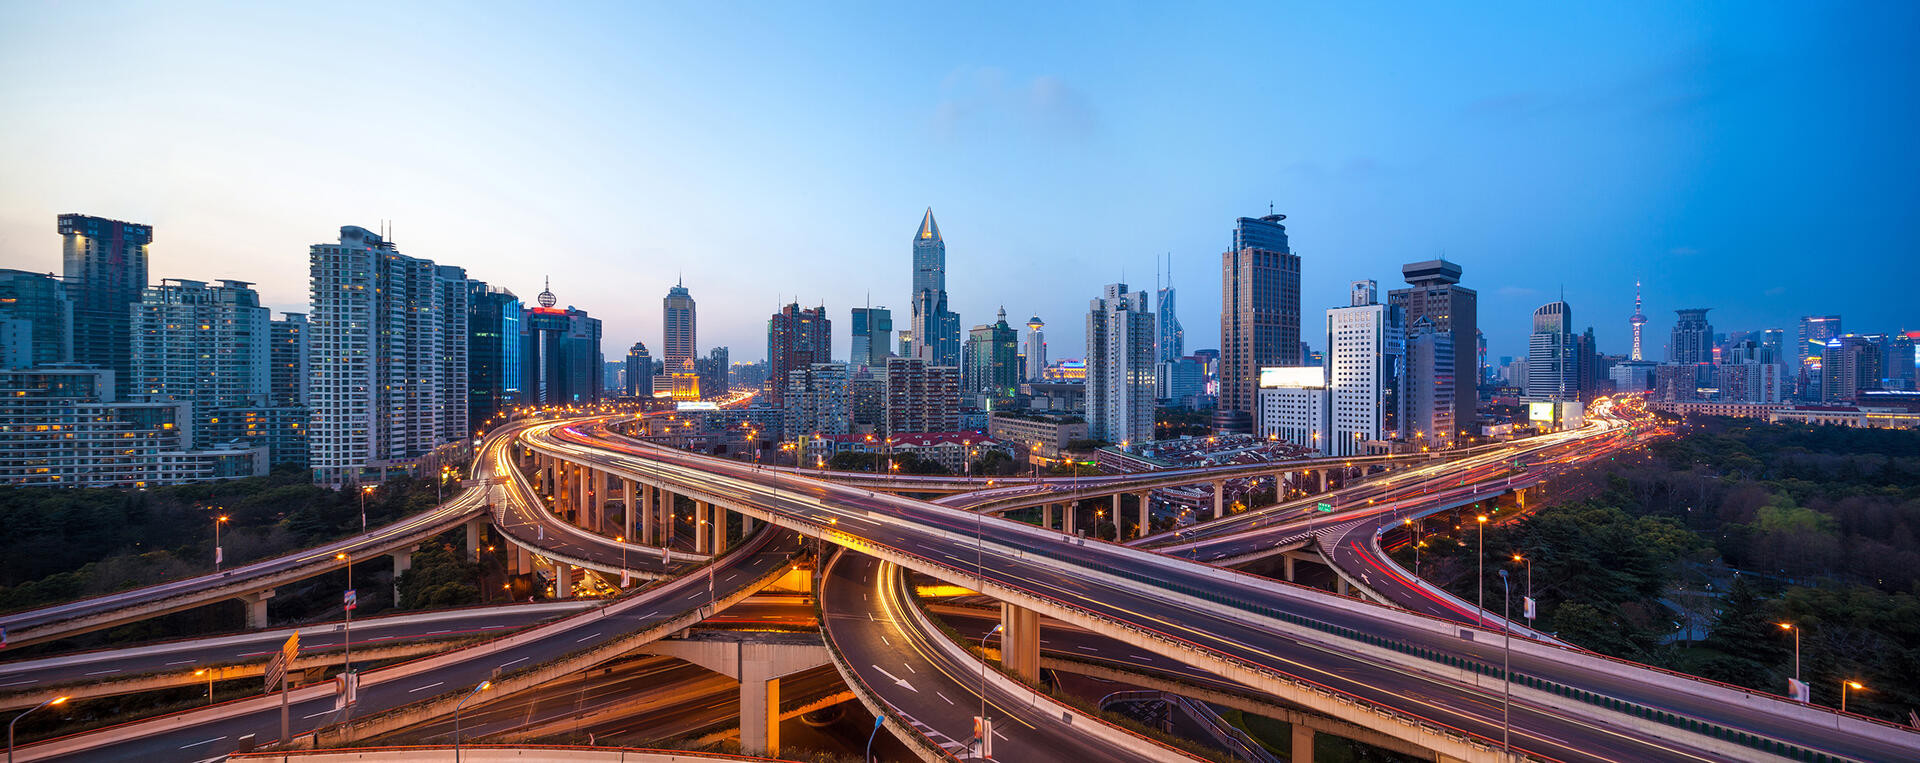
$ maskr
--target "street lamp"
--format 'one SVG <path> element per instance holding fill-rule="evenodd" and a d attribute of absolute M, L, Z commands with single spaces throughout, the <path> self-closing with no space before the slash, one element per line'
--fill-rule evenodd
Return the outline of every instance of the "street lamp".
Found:
<path fill-rule="evenodd" d="M 197 676 L 204 674 L 207 676 L 208 688 L 208 705 L 213 704 L 214 681 L 215 677 L 213 668 L 203 668 L 195 671 L 194 675 Z"/>
<path fill-rule="evenodd" d="M 1503 662 L 1503 735 L 1502 742 L 1506 757 L 1511 758 L 1510 733 L 1510 706 L 1512 681 L 1510 673 L 1511 637 L 1511 625 L 1510 610 L 1511 588 L 1508 570 L 1502 569 L 1497 571 L 1503 584 L 1504 601 L 1502 630 L 1504 635 Z"/>
<path fill-rule="evenodd" d="M 218 515 L 215 521 L 216 541 L 215 568 L 216 572 L 220 572 L 223 561 L 223 548 L 220 540 L 221 534 L 221 525 L 229 521 L 228 515 Z"/>
<path fill-rule="evenodd" d="M 1851 680 L 1842 680 L 1842 698 L 1840 708 L 1841 713 L 1846 713 L 1847 698 L 1849 690 L 1858 691 L 1867 689 L 1861 683 Z"/>
<path fill-rule="evenodd" d="M 21 718 L 35 711 L 45 707 L 64 703 L 69 697 L 61 696 L 45 701 L 15 716 L 8 726 L 8 763 L 13 763 L 14 753 L 14 727 Z"/>
<path fill-rule="evenodd" d="M 1524 564 L 1526 572 L 1526 597 L 1530 602 L 1533 597 L 1531 582 L 1531 559 L 1520 554 L 1514 554 L 1513 560 Z M 1534 617 L 1530 610 L 1528 615 L 1529 629 L 1534 629 Z"/>
<path fill-rule="evenodd" d="M 1484 628 L 1484 531 L 1488 518 L 1487 514 L 1477 515 L 1478 530 L 1477 569 L 1477 582 L 1478 604 L 1477 621 Z"/>
<path fill-rule="evenodd" d="M 1789 623 L 1778 623 L 1779 627 L 1792 632 L 1794 637 L 1794 679 L 1797 685 L 1801 680 L 1800 659 L 1800 630 L 1795 624 Z"/>
<path fill-rule="evenodd" d="M 352 559 L 350 554 L 346 552 L 338 552 L 335 559 L 344 561 L 346 569 L 346 591 L 343 597 L 343 608 L 345 615 L 344 632 L 343 636 L 344 658 L 343 673 L 351 673 L 351 614 L 355 605 L 351 574 L 352 566 Z"/>
<path fill-rule="evenodd" d="M 360 515 L 363 533 L 367 530 L 366 508 L 366 498 L 374 489 L 373 485 L 362 486 L 361 492 L 360 511 Z"/>
<path fill-rule="evenodd" d="M 454 708 L 454 721 L 453 744 L 456 763 L 460 760 L 460 746 L 461 742 L 460 723 L 460 708 L 476 694 L 489 688 L 491 684 L 490 679 L 478 685 L 460 700 Z"/>

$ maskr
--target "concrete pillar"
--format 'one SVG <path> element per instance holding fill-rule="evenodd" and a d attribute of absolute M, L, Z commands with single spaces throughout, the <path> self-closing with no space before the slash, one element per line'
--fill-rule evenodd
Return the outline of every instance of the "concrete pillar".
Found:
<path fill-rule="evenodd" d="M 1283 554 L 1283 579 L 1287 582 L 1295 582 L 1296 576 L 1296 559 L 1290 552 Z"/>
<path fill-rule="evenodd" d="M 1314 758 L 1314 744 L 1316 734 L 1314 730 L 1300 723 L 1293 723 L 1292 727 L 1291 754 L 1290 763 L 1311 763 Z"/>
<path fill-rule="evenodd" d="M 533 566 L 531 553 L 526 549 L 518 545 L 512 545 L 515 574 L 525 574 L 533 571 Z"/>
<path fill-rule="evenodd" d="M 636 527 L 636 492 L 639 486 L 634 481 L 622 479 L 622 495 L 624 503 L 623 518 L 624 536 L 629 542 L 638 543 L 644 543 L 635 533 Z"/>
<path fill-rule="evenodd" d="M 1042 504 L 1042 508 L 1040 524 L 1042 528 L 1051 530 L 1054 526 L 1054 521 L 1053 517 L 1054 509 L 1054 504 Z"/>
<path fill-rule="evenodd" d="M 411 558 L 414 550 L 410 547 L 405 547 L 389 553 L 389 555 L 393 561 L 393 575 L 397 578 L 400 574 L 409 570 L 411 565 Z"/>
<path fill-rule="evenodd" d="M 1003 602 L 1001 606 L 1003 631 L 1001 657 L 1003 666 L 1016 675 L 1035 682 L 1039 679 L 1040 641 L 1040 624 L 1038 612 Z"/>
<path fill-rule="evenodd" d="M 1115 525 L 1115 535 L 1114 539 L 1117 543 L 1122 540 L 1121 534 L 1122 520 L 1122 493 L 1114 493 L 1110 498 L 1110 507 L 1109 516 Z"/>
<path fill-rule="evenodd" d="M 701 554 L 712 554 L 712 535 L 710 531 L 711 520 L 709 506 L 706 502 L 696 500 L 694 506 L 694 520 L 693 525 L 695 541 L 695 552 Z"/>
<path fill-rule="evenodd" d="M 750 755 L 777 757 L 779 753 L 780 678 L 770 677 L 771 665 L 764 659 L 743 660 L 740 666 L 740 740 L 742 751 Z"/>
<path fill-rule="evenodd" d="M 575 464 L 572 489 L 574 498 L 573 505 L 573 520 L 575 525 L 581 527 L 590 527 L 588 509 L 590 504 L 589 489 L 589 470 L 583 465 Z"/>
<path fill-rule="evenodd" d="M 268 627 L 267 599 L 272 598 L 275 594 L 275 589 L 268 589 L 261 591 L 243 595 L 238 597 L 246 606 L 246 626 L 251 629 L 259 629 Z"/>
<path fill-rule="evenodd" d="M 469 561 L 478 561 L 483 536 L 482 532 L 487 522 L 484 518 L 476 518 L 464 524 L 467 553 Z"/>
<path fill-rule="evenodd" d="M 1350 595 L 1349 585 L 1345 577 L 1336 575 L 1335 580 L 1337 595 L 1346 596 Z"/>
<path fill-rule="evenodd" d="M 1293 472 L 1282 472 L 1279 485 L 1280 487 L 1278 496 L 1279 500 L 1285 500 L 1286 497 L 1285 492 L 1286 488 L 1289 483 L 1295 482 L 1295 476 Z"/>
<path fill-rule="evenodd" d="M 1065 532 L 1070 535 L 1078 535 L 1077 521 L 1079 501 L 1071 501 L 1063 505 L 1063 528 Z"/>
<path fill-rule="evenodd" d="M 594 531 L 603 533 L 607 532 L 606 507 L 610 492 L 610 474 L 603 470 L 595 470 L 595 489 L 593 497 L 593 513 L 595 517 Z"/>
<path fill-rule="evenodd" d="M 1213 482 L 1213 518 L 1217 519 L 1223 516 L 1224 512 L 1224 493 L 1227 483 L 1223 480 Z"/>
<path fill-rule="evenodd" d="M 1138 513 L 1139 537 L 1146 537 L 1150 532 L 1150 492 L 1142 492 L 1137 494 L 1138 504 Z"/>
<path fill-rule="evenodd" d="M 711 523 L 710 528 L 713 537 L 710 543 L 713 554 L 717 555 L 725 552 L 729 544 L 728 524 L 730 520 L 729 513 L 725 508 L 709 504 L 709 510 Z"/>
<path fill-rule="evenodd" d="M 745 514 L 739 514 L 740 518 L 742 530 L 742 537 L 743 539 L 752 533 L 754 522 L 754 518 Z"/>
<path fill-rule="evenodd" d="M 564 562 L 555 561 L 552 566 L 554 577 L 555 599 L 566 599 L 571 597 L 572 579 L 570 565 Z"/>

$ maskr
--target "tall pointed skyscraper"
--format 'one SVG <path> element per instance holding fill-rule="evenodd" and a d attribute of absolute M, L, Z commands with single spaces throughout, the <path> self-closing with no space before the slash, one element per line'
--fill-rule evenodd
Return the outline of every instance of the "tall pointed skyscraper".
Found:
<path fill-rule="evenodd" d="M 689 373 L 693 371 L 692 364 L 697 351 L 696 318 L 696 304 L 682 281 L 673 286 L 663 301 L 663 332 L 662 353 L 664 374 Z"/>
<path fill-rule="evenodd" d="M 1176 315 L 1175 291 L 1171 281 L 1171 261 L 1169 256 L 1167 267 L 1165 285 L 1157 289 L 1158 335 L 1156 359 L 1158 363 L 1171 363 L 1184 356 L 1184 331 Z"/>
<path fill-rule="evenodd" d="M 914 338 L 914 354 L 933 365 L 958 367 L 960 363 L 959 316 L 948 309 L 948 297 L 945 287 L 945 248 L 943 239 L 929 207 L 914 237 L 912 247 L 912 285 L 910 330 Z"/>

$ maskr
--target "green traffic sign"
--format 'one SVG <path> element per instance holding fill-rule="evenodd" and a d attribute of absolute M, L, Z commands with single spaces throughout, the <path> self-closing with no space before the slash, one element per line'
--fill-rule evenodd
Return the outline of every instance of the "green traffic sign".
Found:
<path fill-rule="evenodd" d="M 1316 507 L 1319 512 L 1332 512 L 1335 508 L 1328 503 L 1320 502 Z"/>

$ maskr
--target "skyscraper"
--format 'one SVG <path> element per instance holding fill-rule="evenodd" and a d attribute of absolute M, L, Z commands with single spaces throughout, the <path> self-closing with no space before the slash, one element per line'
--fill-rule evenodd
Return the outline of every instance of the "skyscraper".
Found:
<path fill-rule="evenodd" d="M 724 345 L 710 348 L 708 356 L 695 359 L 695 367 L 702 397 L 708 399 L 720 398 L 730 393 L 731 389 L 730 349 Z"/>
<path fill-rule="evenodd" d="M 959 376 L 957 367 L 935 366 L 920 358 L 897 357 L 888 359 L 886 367 L 886 389 L 884 403 L 885 433 L 889 435 L 908 433 L 943 432 L 957 431 L 959 424 Z"/>
<path fill-rule="evenodd" d="M 1302 363 L 1300 346 L 1300 258 L 1290 252 L 1283 214 L 1270 214 L 1260 218 L 1237 218 L 1232 247 L 1222 255 L 1221 359 L 1219 377 L 1219 398 L 1214 427 L 1226 431 L 1251 432 L 1256 399 L 1258 369 L 1267 366 L 1298 366 Z"/>
<path fill-rule="evenodd" d="M 768 397 L 770 403 L 776 407 L 784 404 L 788 377 L 791 372 L 818 363 L 831 362 L 831 327 L 823 305 L 803 310 L 795 301 L 786 305 L 770 317 L 768 324 L 768 346 L 767 353 L 770 365 Z"/>
<path fill-rule="evenodd" d="M 963 350 L 962 383 L 962 394 L 985 395 L 990 399 L 1008 398 L 1014 394 L 1019 384 L 1022 370 L 1019 363 L 1018 334 L 1006 321 L 1006 313 L 1003 306 L 998 313 L 996 323 L 977 326 L 971 330 Z"/>
<path fill-rule="evenodd" d="M 445 331 L 445 300 L 452 284 L 442 282 L 459 269 L 439 269 L 431 261 L 401 255 L 393 243 L 359 226 L 343 226 L 338 244 L 317 244 L 310 247 L 310 339 L 311 463 L 317 481 L 335 486 L 379 478 L 388 467 L 404 467 L 412 459 L 432 450 L 447 431 L 466 431 L 467 400 L 446 400 L 445 374 L 468 375 L 467 367 L 448 368 L 448 358 L 465 358 L 442 345 L 448 342 L 467 342 L 466 334 L 450 335 Z"/>
<path fill-rule="evenodd" d="M 512 291 L 469 280 L 468 399 L 469 421 L 475 427 L 523 402 L 525 377 L 523 323 L 526 308 Z"/>
<path fill-rule="evenodd" d="M 929 207 L 914 237 L 912 245 L 912 285 L 910 330 L 913 336 L 915 355 L 936 365 L 958 367 L 960 363 L 959 316 L 949 310 L 945 281 L 945 265 L 946 253 L 943 239 Z"/>
<path fill-rule="evenodd" d="M 1376 282 L 1368 280 L 1351 282 L 1350 305 L 1327 310 L 1328 333 L 1326 356 L 1326 375 L 1331 411 L 1329 418 L 1329 441 L 1322 451 L 1331 456 L 1348 456 L 1361 454 L 1367 441 L 1384 439 L 1388 432 L 1398 428 L 1400 380 L 1405 349 L 1405 328 L 1400 308 L 1378 303 Z M 1421 436 L 1431 438 L 1432 431 Z"/>
<path fill-rule="evenodd" d="M 1858 400 L 1861 392 L 1879 388 L 1884 350 L 1873 338 L 1851 334 L 1845 334 L 1828 340 L 1824 349 L 1821 368 L 1821 400 L 1831 402 L 1853 402 Z"/>
<path fill-rule="evenodd" d="M 1883 373 L 1887 389 L 1914 391 L 1920 379 L 1920 365 L 1916 365 L 1916 345 L 1920 343 L 1920 331 L 1900 331 L 1889 336 L 1886 343 L 1886 356 Z"/>
<path fill-rule="evenodd" d="M 1632 345 L 1629 359 L 1633 361 L 1644 361 L 1642 340 L 1643 328 L 1648 321 L 1642 309 L 1642 302 L 1640 290 L 1641 284 L 1636 280 L 1636 289 L 1634 314 L 1629 318 L 1632 334 Z"/>
<path fill-rule="evenodd" d="M 805 364 L 792 369 L 773 386 L 779 387 L 784 411 L 784 429 L 788 436 L 847 434 L 851 424 L 849 393 L 849 367 L 844 364 L 827 362 Z"/>
<path fill-rule="evenodd" d="M 1041 381 L 1047 364 L 1047 347 L 1043 330 L 1045 323 L 1035 314 L 1026 324 L 1029 332 L 1025 341 L 1025 362 L 1023 380 L 1030 382 Z"/>
<path fill-rule="evenodd" d="M 1176 315 L 1176 304 L 1175 291 L 1171 283 L 1171 263 L 1169 258 L 1166 276 L 1166 285 L 1157 289 L 1156 299 L 1158 330 L 1158 337 L 1156 363 L 1170 363 L 1184 357 L 1184 331 Z"/>
<path fill-rule="evenodd" d="M 886 358 L 890 355 L 893 331 L 891 313 L 887 307 L 852 307 L 852 338 L 849 361 L 855 367 L 884 367 Z"/>
<path fill-rule="evenodd" d="M 1669 351 L 1669 361 L 1678 364 L 1700 364 L 1713 362 L 1713 331 L 1706 314 L 1711 308 L 1676 309 L 1677 321 L 1672 330 Z"/>
<path fill-rule="evenodd" d="M 682 281 L 670 289 L 663 301 L 663 339 L 662 346 L 663 374 L 692 373 L 692 362 L 697 352 L 695 302 Z"/>
<path fill-rule="evenodd" d="M 130 308 L 140 300 L 148 278 L 148 250 L 153 234 L 151 226 L 76 214 L 63 214 L 58 216 L 58 231 L 63 237 L 63 272 L 73 311 L 73 361 L 115 371 L 115 390 L 122 399 L 134 388 L 131 371 Z"/>
<path fill-rule="evenodd" d="M 463 440 L 474 432 L 469 426 L 470 380 L 470 298 L 473 281 L 469 280 L 463 268 L 449 265 L 436 265 L 435 276 L 441 295 L 440 337 L 436 341 L 441 357 L 440 398 L 448 408 L 438 419 L 437 444 Z"/>
<path fill-rule="evenodd" d="M 269 386 L 270 312 L 260 304 L 258 295 L 247 282 L 224 280 L 217 285 L 186 279 L 164 279 L 161 284 L 146 288 L 131 313 L 133 396 L 150 401 L 181 401 L 191 403 L 195 448 L 205 448 L 211 445 L 209 424 L 222 410 L 266 406 Z"/>
<path fill-rule="evenodd" d="M 0 347 L 0 368 L 28 368 L 44 364 L 70 362 L 73 358 L 73 304 L 63 283 L 51 275 L 0 268 Z"/>
<path fill-rule="evenodd" d="M 1795 384 L 1797 393 L 1804 398 L 1817 399 L 1822 397 L 1823 387 L 1821 376 L 1823 357 L 1828 341 L 1842 334 L 1842 321 L 1840 315 L 1804 316 L 1800 319 L 1795 355 Z"/>
<path fill-rule="evenodd" d="M 650 398 L 653 393 L 653 361 L 649 352 L 643 342 L 637 341 L 631 346 L 626 358 L 625 393 L 627 397 Z"/>
<path fill-rule="evenodd" d="M 1539 307 L 1533 314 L 1533 330 L 1530 336 L 1525 395 L 1530 398 L 1559 401 L 1576 399 L 1578 394 L 1577 363 L 1575 356 L 1575 340 L 1571 330 L 1571 310 L 1565 301 L 1556 301 Z"/>
<path fill-rule="evenodd" d="M 1451 383 L 1453 411 L 1449 414 L 1409 412 L 1409 416 L 1425 422 L 1452 421 L 1451 431 L 1419 429 L 1415 431 L 1438 431 L 1437 444 L 1444 446 L 1456 442 L 1459 431 L 1473 429 L 1476 425 L 1479 376 L 1469 367 L 1476 359 L 1470 349 L 1476 347 L 1480 337 L 1477 321 L 1477 291 L 1459 284 L 1463 273 L 1462 267 L 1443 258 L 1402 265 L 1403 278 L 1410 286 L 1389 291 L 1388 305 L 1400 308 L 1405 325 L 1410 327 L 1424 317 L 1436 334 L 1445 334 L 1451 360 L 1449 366 L 1434 366 L 1430 371 L 1436 378 L 1427 378 L 1428 369 L 1423 365 L 1416 374 L 1410 370 L 1404 383 L 1436 389 Z M 1420 398 L 1429 401 L 1444 401 L 1448 395 L 1433 395 Z"/>
<path fill-rule="evenodd" d="M 602 322 L 571 306 L 564 309 L 557 307 L 557 299 L 548 286 L 537 297 L 538 306 L 525 309 L 522 320 L 524 389 L 527 402 L 536 405 L 572 405 L 599 401 L 603 391 Z"/>
<path fill-rule="evenodd" d="M 1146 292 L 1129 293 L 1126 283 L 1107 284 L 1101 298 L 1090 301 L 1087 322 L 1087 404 L 1090 436 L 1116 443 L 1151 442 L 1153 438 L 1156 387 L 1154 372 L 1155 323 Z"/>
<path fill-rule="evenodd" d="M 284 313 L 282 319 L 270 321 L 269 374 L 268 406 L 309 406 L 308 381 L 310 376 L 308 324 L 305 313 Z"/>
<path fill-rule="evenodd" d="M 1456 364 L 1452 332 L 1439 331 L 1429 315 L 1421 315 L 1406 328 L 1405 370 L 1401 403 L 1403 413 L 1397 427 L 1402 435 L 1421 442 L 1453 442 L 1457 440 L 1459 428 L 1453 418 L 1456 409 L 1454 397 L 1457 393 L 1457 380 L 1451 372 L 1464 366 Z"/>

